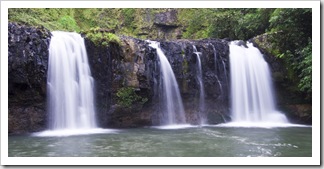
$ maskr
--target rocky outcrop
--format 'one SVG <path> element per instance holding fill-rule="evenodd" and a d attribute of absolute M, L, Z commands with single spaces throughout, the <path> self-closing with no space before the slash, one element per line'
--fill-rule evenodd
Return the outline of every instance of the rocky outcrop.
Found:
<path fill-rule="evenodd" d="M 182 38 L 183 28 L 184 30 L 183 25 L 179 24 L 180 23 L 178 19 L 178 10 L 174 9 L 160 9 L 156 10 L 148 9 L 140 9 L 142 10 L 138 10 L 138 18 L 136 21 L 136 27 L 135 31 L 137 36 L 143 39 L 150 39 L 169 40 L 180 39 Z"/>
<path fill-rule="evenodd" d="M 96 105 L 99 124 L 102 127 L 113 127 L 117 128 L 128 127 L 137 127 L 151 124 L 150 115 L 149 111 L 144 111 L 143 107 L 143 103 L 133 101 L 130 106 L 125 106 L 121 103 L 125 100 L 121 100 L 117 97 L 117 93 L 127 86 L 133 89 L 140 98 L 148 98 L 152 95 L 150 92 L 150 87 L 148 83 L 145 68 L 144 57 L 145 59 L 145 46 L 144 42 L 137 39 L 121 37 L 122 44 L 110 43 L 109 46 L 98 46 L 93 43 L 89 39 L 85 39 L 85 42 L 88 54 L 90 67 L 95 81 Z"/>
<path fill-rule="evenodd" d="M 104 46 L 100 46 L 96 45 L 90 40 L 85 38 L 85 44 L 87 51 L 88 57 L 88 61 L 89 63 L 92 76 L 95 80 L 94 79 L 95 101 L 95 106 L 97 114 L 97 122 L 98 120 L 100 126 L 102 126 L 103 125 L 106 120 L 107 122 L 108 115 L 106 114 L 110 109 L 112 91 L 111 93 L 112 79 L 112 60 L 110 48 Z"/>
<path fill-rule="evenodd" d="M 229 88 L 228 83 L 229 85 L 229 70 L 228 59 L 229 53 L 228 42 L 224 40 L 212 39 L 208 40 L 178 40 L 167 42 L 161 42 L 161 47 L 168 59 L 171 65 L 177 79 L 183 100 L 188 123 L 199 124 L 199 119 L 197 113 L 199 110 L 199 95 L 200 91 L 197 76 L 198 70 L 196 53 L 194 55 L 193 46 L 195 44 L 197 51 L 201 53 L 202 76 L 205 92 L 205 105 L 206 109 L 203 113 L 207 118 L 209 124 L 214 124 L 221 123 L 229 119 L 229 96 L 228 92 Z M 216 53 L 216 59 L 214 58 Z M 159 80 L 158 76 L 156 79 Z"/>
<path fill-rule="evenodd" d="M 110 44 L 109 47 L 100 47 L 96 46 L 90 41 L 86 39 L 86 43 L 91 70 L 96 82 L 96 91 L 97 95 L 96 100 L 97 108 L 97 112 L 101 126 L 106 127 L 136 127 L 154 125 L 158 125 L 161 112 L 159 85 L 161 83 L 161 74 L 159 64 L 159 59 L 155 50 L 149 46 L 149 42 L 129 37 L 121 37 L 122 45 Z M 187 115 L 188 122 L 198 124 L 197 114 L 199 98 L 199 90 L 197 78 L 197 62 L 196 57 L 193 52 L 193 45 L 196 45 L 198 51 L 202 53 L 202 61 L 206 93 L 206 114 L 209 118 L 209 123 L 220 123 L 229 118 L 228 111 L 228 68 L 228 42 L 223 40 L 202 40 L 198 41 L 180 40 L 175 41 L 165 41 L 161 42 L 161 47 L 170 62 L 180 87 L 182 97 Z M 139 99 L 138 101 L 134 101 L 130 106 L 123 106 L 122 101 L 117 97 L 117 93 L 128 87 L 132 88 Z M 213 46 L 216 50 L 217 60 L 215 58 Z M 130 95 L 133 93 L 125 93 Z"/>
<path fill-rule="evenodd" d="M 172 27 L 176 27 L 180 26 L 178 24 L 177 14 L 177 10 L 173 9 L 170 9 L 165 12 L 163 12 L 155 14 L 154 23 L 154 24 L 162 26 Z"/>
<path fill-rule="evenodd" d="M 15 132 L 13 133 L 32 131 L 39 131 L 45 129 L 45 125 L 47 120 L 46 111 L 46 81 L 48 62 L 48 48 L 51 35 L 49 31 L 43 28 L 28 27 L 14 23 L 9 23 L 8 26 L 8 91 L 8 100 L 9 104 L 8 115 L 8 121 L 9 133 Z"/>
<path fill-rule="evenodd" d="M 155 14 L 154 23 L 155 28 L 157 31 L 157 38 L 160 39 L 180 39 L 182 36 L 181 25 L 179 25 L 177 14 L 177 10 L 173 9 L 171 9 L 165 12 L 162 12 Z"/>

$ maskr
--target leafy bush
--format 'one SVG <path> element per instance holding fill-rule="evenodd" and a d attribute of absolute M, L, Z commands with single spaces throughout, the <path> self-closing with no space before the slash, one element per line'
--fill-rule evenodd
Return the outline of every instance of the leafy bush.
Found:
<path fill-rule="evenodd" d="M 304 58 L 300 64 L 296 67 L 302 72 L 298 75 L 301 79 L 298 86 L 302 92 L 303 91 L 304 91 L 308 93 L 310 98 L 310 94 L 312 91 L 312 44 L 310 40 L 309 43 L 305 48 L 303 48 L 300 52 L 300 53 L 303 57 Z"/>
<path fill-rule="evenodd" d="M 132 26 L 132 22 L 134 21 L 135 15 L 135 9 L 133 8 L 126 8 L 122 9 L 122 15 L 124 18 L 124 22 L 125 26 Z"/>
<path fill-rule="evenodd" d="M 131 107 L 132 104 L 136 102 L 141 102 L 139 103 L 143 104 L 149 99 L 145 98 L 141 98 L 143 97 L 137 95 L 135 92 L 134 88 L 130 87 L 125 87 L 121 88 L 117 91 L 118 103 L 119 104 L 125 107 Z"/>
<path fill-rule="evenodd" d="M 32 26 L 43 26 L 48 29 L 52 31 L 56 30 L 77 31 L 79 30 L 79 28 L 74 20 L 74 10 L 69 8 L 64 8 L 60 9 L 56 8 L 9 8 L 8 11 L 8 17 L 9 21 L 12 21 Z"/>
<path fill-rule="evenodd" d="M 66 15 L 66 16 L 61 17 L 58 21 L 58 22 L 64 30 L 73 31 L 79 32 L 80 30 L 79 26 L 76 23 L 76 22 L 73 17 L 69 16 Z"/>
<path fill-rule="evenodd" d="M 112 33 L 108 32 L 106 32 L 107 30 L 102 29 L 98 27 L 94 28 L 92 28 L 88 31 L 84 32 L 86 37 L 90 39 L 92 41 L 97 45 L 107 46 L 110 44 L 108 43 L 113 43 L 120 44 L 121 42 L 120 38 L 116 35 Z"/>
<path fill-rule="evenodd" d="M 312 31 L 312 10 L 307 8 L 299 9 L 293 8 L 275 9 L 272 14 L 270 20 L 269 19 L 270 24 L 269 28 L 271 32 L 281 32 L 274 35 L 273 44 L 279 51 L 277 56 L 285 60 L 286 63 L 289 63 L 287 69 L 292 72 L 290 78 L 293 80 L 297 79 L 298 85 L 299 90 L 305 92 L 309 96 L 311 96 L 312 88 L 311 83 L 312 85 L 311 71 L 312 73 L 312 45 L 311 41 Z"/>

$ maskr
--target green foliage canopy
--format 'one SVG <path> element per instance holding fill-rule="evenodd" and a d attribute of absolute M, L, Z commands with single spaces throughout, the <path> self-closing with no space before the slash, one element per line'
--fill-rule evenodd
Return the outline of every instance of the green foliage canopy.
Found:
<path fill-rule="evenodd" d="M 298 83 L 298 88 L 299 90 L 307 93 L 307 97 L 311 98 L 312 86 L 312 78 L 311 74 L 312 70 L 312 44 L 311 40 L 312 36 L 312 10 L 307 8 L 300 9 L 292 8 L 280 8 L 274 10 L 269 21 L 271 26 L 269 26 L 270 32 L 281 32 L 273 35 L 272 42 L 279 53 L 278 56 L 279 56 L 286 61 L 287 65 L 291 65 L 287 69 L 291 69 L 294 75 L 290 78 L 297 79 Z"/>

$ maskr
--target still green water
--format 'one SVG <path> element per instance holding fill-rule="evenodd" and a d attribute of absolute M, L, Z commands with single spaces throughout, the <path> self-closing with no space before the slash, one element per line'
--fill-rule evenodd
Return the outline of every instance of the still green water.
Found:
<path fill-rule="evenodd" d="M 312 156 L 312 127 L 298 127 L 276 128 L 267 129 L 265 128 L 245 128 L 223 127 L 195 127 L 197 128 L 174 129 L 166 130 L 151 128 L 129 129 L 118 130 L 114 133 L 97 134 L 62 137 L 37 137 L 29 135 L 9 136 L 9 156 L 14 156 L 23 157 L 27 156 L 38 157 L 52 157 L 56 156 L 65 157 L 79 156 L 86 157 L 131 157 L 135 156 L 140 157 L 219 157 L 274 156 L 307 157 Z"/>

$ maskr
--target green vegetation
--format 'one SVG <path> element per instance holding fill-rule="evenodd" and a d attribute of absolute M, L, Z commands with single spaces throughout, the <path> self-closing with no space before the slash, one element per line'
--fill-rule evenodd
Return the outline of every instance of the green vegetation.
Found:
<path fill-rule="evenodd" d="M 135 88 L 129 87 L 123 87 L 118 90 L 116 96 L 117 94 L 118 100 L 118 104 L 122 105 L 122 106 L 130 108 L 132 104 L 136 102 L 141 102 L 139 103 L 144 104 L 148 99 L 137 95 L 134 89 Z"/>
<path fill-rule="evenodd" d="M 133 27 L 135 16 L 135 14 L 136 10 L 132 8 L 125 8 L 121 10 L 122 15 L 124 18 L 124 26 L 129 27 Z"/>
<path fill-rule="evenodd" d="M 311 97 L 312 87 L 311 73 L 312 71 L 312 49 L 311 51 L 312 45 L 311 41 L 312 31 L 312 9 L 299 9 L 291 8 L 285 9 L 280 8 L 274 10 L 269 21 L 270 24 L 269 29 L 270 32 L 281 32 L 274 35 L 271 41 L 274 47 L 278 52 L 277 56 L 281 57 L 289 66 L 287 67 L 292 74 L 291 79 L 297 79 L 298 87 L 299 90 L 307 93 L 308 97 Z"/>
<path fill-rule="evenodd" d="M 294 67 L 300 72 L 299 77 L 301 79 L 298 86 L 302 92 L 303 91 L 304 91 L 308 93 L 308 97 L 311 97 L 312 87 L 312 47 L 311 40 L 308 45 L 300 51 L 298 51 L 296 52 L 302 56 L 300 57 L 303 57 L 301 62 L 296 66 Z"/>
<path fill-rule="evenodd" d="M 59 24 L 62 29 L 66 30 L 79 32 L 80 30 L 80 29 L 76 23 L 76 21 L 70 16 L 65 16 L 61 17 L 58 21 Z"/>
<path fill-rule="evenodd" d="M 110 44 L 108 43 L 113 43 L 120 44 L 121 42 L 120 38 L 114 34 L 109 32 L 106 32 L 109 30 L 102 29 L 98 27 L 94 28 L 90 28 L 90 30 L 83 32 L 87 38 L 88 38 L 92 41 L 97 45 L 107 46 Z"/>
<path fill-rule="evenodd" d="M 224 9 L 219 8 L 215 9 L 210 8 L 204 9 L 194 9 L 180 9 L 179 12 L 180 22 L 185 26 L 186 30 L 183 35 L 185 39 L 186 38 L 192 39 L 207 38 L 213 37 L 214 38 L 223 38 L 238 39 L 247 40 L 257 35 L 264 33 L 269 25 L 269 20 L 271 13 L 275 10 L 270 8 L 264 9 L 248 9 L 244 8 Z"/>
<path fill-rule="evenodd" d="M 9 21 L 12 21 L 32 26 L 43 26 L 51 31 L 56 30 L 74 31 L 78 31 L 81 29 L 80 28 L 77 24 L 74 18 L 75 11 L 73 9 L 67 8 L 60 9 L 56 8 L 9 8 L 8 13 L 8 17 Z"/>
<path fill-rule="evenodd" d="M 188 71 L 189 66 L 187 60 L 184 60 L 182 65 L 183 67 L 183 72 L 185 73 L 189 72 Z M 183 55 L 184 55 L 184 54 L 183 53 Z"/>

